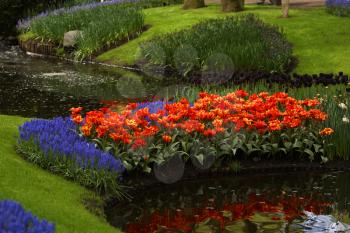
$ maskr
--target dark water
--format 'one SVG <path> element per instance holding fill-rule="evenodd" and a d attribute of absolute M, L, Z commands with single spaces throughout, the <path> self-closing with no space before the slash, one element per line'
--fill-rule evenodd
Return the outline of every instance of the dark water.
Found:
<path fill-rule="evenodd" d="M 34 58 L 23 54 L 16 46 L 9 46 L 0 41 L 0 114 L 15 115 L 19 115 L 29 117 L 42 117 L 47 118 L 58 116 L 67 115 L 70 108 L 74 106 L 81 106 L 88 110 L 92 110 L 105 105 L 121 106 L 129 102 L 133 102 L 149 100 L 155 98 L 162 98 L 168 95 L 174 88 L 164 84 L 163 81 L 121 69 L 92 65 L 74 64 L 58 60 L 38 58 Z"/>
<path fill-rule="evenodd" d="M 312 232 L 316 233 L 325 232 L 350 232 L 350 231 L 331 231 L 331 224 L 340 221 L 337 227 L 350 223 L 350 172 L 336 172 L 326 174 L 318 173 L 260 174 L 241 177 L 235 176 L 213 179 L 184 182 L 172 185 L 150 188 L 134 194 L 132 200 L 108 207 L 106 211 L 108 221 L 113 225 L 122 229 L 128 233 L 150 233 L 157 232 L 178 233 L 183 232 L 204 233 L 211 232 L 219 233 L 244 232 L 248 233 L 263 232 Z M 314 222 L 305 222 L 313 214 Z"/>

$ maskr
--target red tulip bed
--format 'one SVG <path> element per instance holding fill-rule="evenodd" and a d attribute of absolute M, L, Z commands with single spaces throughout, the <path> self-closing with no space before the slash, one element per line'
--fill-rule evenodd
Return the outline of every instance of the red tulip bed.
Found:
<path fill-rule="evenodd" d="M 324 162 L 328 160 L 327 156 L 330 151 L 331 145 L 326 138 L 334 132 L 331 128 L 323 128 L 322 122 L 327 119 L 327 114 L 320 109 L 320 102 L 316 99 L 308 99 L 298 100 L 285 93 L 280 92 L 272 94 L 265 92 L 250 94 L 241 89 L 223 96 L 207 93 L 200 93 L 198 99 L 192 104 L 185 98 L 177 102 L 160 104 L 159 108 L 151 111 L 147 105 L 141 108 L 135 103 L 128 104 L 122 112 L 115 112 L 107 108 L 88 112 L 84 115 L 81 114 L 83 108 L 71 108 L 71 118 L 76 124 L 81 134 L 87 139 L 96 143 L 103 150 L 110 152 L 116 157 L 121 159 L 127 170 L 141 170 L 145 172 L 151 172 L 152 166 L 164 164 L 173 157 L 179 157 L 185 162 L 190 159 L 199 165 L 204 165 L 209 156 L 216 158 L 213 166 L 229 166 L 231 162 L 243 157 L 249 159 L 249 156 L 276 157 L 291 157 L 301 159 L 319 160 Z"/>

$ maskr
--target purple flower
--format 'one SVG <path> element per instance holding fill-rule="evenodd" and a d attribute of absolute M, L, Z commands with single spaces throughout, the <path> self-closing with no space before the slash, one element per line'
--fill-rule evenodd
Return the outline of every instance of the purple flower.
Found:
<path fill-rule="evenodd" d="M 86 169 L 104 170 L 121 174 L 125 169 L 121 161 L 109 153 L 107 153 L 97 148 L 95 144 L 87 141 L 82 137 L 79 136 L 74 123 L 68 118 L 63 118 L 59 117 L 51 120 L 36 119 L 25 123 L 19 128 L 20 139 L 24 141 L 33 140 L 40 148 L 47 157 L 51 156 L 51 159 L 63 161 L 71 161 L 81 168 Z"/>
<path fill-rule="evenodd" d="M 157 113 L 159 110 L 163 110 L 166 104 L 170 102 L 160 101 L 155 101 L 153 102 L 146 102 L 138 103 L 137 106 L 136 111 L 147 107 L 148 108 L 150 113 Z"/>
<path fill-rule="evenodd" d="M 3 200 L 5 201 L 0 201 L 0 232 L 3 233 L 54 233 L 55 229 L 54 224 L 50 223 L 45 220 L 40 220 L 36 217 L 30 212 L 26 212 L 20 204 L 16 202 L 8 200 Z"/>
<path fill-rule="evenodd" d="M 347 7 L 350 7 L 350 0 L 326 0 L 326 5 L 329 6 Z"/>
<path fill-rule="evenodd" d="M 33 17 L 25 18 L 27 19 L 22 19 L 18 21 L 16 26 L 17 30 L 22 31 L 28 30 L 30 26 L 32 21 L 45 17 L 53 15 L 58 15 L 66 13 L 71 13 L 83 10 L 87 10 L 102 6 L 106 6 L 111 5 L 126 3 L 135 3 L 141 1 L 139 0 L 109 0 L 111 1 L 100 2 L 96 2 L 79 5 L 74 6 L 67 8 L 61 8 L 51 11 L 46 11 L 39 14 Z"/>

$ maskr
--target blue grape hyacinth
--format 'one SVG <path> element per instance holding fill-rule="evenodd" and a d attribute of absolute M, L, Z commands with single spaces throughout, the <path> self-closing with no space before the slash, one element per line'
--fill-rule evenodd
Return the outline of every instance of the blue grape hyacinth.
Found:
<path fill-rule="evenodd" d="M 18 203 L 13 201 L 7 200 L 3 200 L 5 201 L 0 201 L 0 232 L 3 233 L 55 233 L 55 225 L 45 220 L 40 220 L 30 212 L 25 211 L 23 207 Z"/>
<path fill-rule="evenodd" d="M 84 169 L 101 170 L 115 172 L 121 174 L 125 169 L 121 161 L 117 159 L 111 154 L 103 151 L 96 147 L 96 145 L 79 136 L 75 125 L 70 118 L 65 118 L 59 117 L 51 120 L 35 119 L 25 123 L 19 128 L 20 140 L 26 141 L 33 140 L 40 148 L 47 157 L 51 156 L 51 159 L 58 159 L 62 161 L 73 161 L 78 166 Z"/>
<path fill-rule="evenodd" d="M 146 102 L 138 103 L 136 109 L 135 109 L 136 111 L 144 108 L 148 108 L 151 114 L 156 113 L 160 110 L 162 110 L 164 109 L 166 104 L 172 102 L 159 101 L 156 101 L 152 102 Z"/>

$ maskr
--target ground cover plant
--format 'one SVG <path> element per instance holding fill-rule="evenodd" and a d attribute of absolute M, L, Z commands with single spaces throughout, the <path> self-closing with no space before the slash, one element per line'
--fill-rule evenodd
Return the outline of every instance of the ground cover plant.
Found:
<path fill-rule="evenodd" d="M 332 14 L 337 16 L 350 17 L 350 2 L 346 0 L 327 0 L 326 3 L 326 9 L 328 13 Z"/>
<path fill-rule="evenodd" d="M 30 31 L 37 37 L 43 40 L 48 40 L 60 44 L 63 42 L 64 33 L 73 30 L 80 30 L 82 34 L 78 37 L 75 54 L 75 58 L 80 60 L 92 55 L 95 52 L 102 48 L 104 45 L 113 43 L 125 39 L 142 31 L 144 24 L 144 16 L 139 8 L 135 7 L 131 7 L 121 4 L 113 4 L 111 5 L 89 8 L 71 12 L 68 10 L 37 19 L 36 19 L 30 23 Z"/>
<path fill-rule="evenodd" d="M 2 172 L 0 178 L 0 183 L 1 189 L 0 196 L 0 200 L 14 200 L 20 203 L 27 211 L 31 211 L 34 215 L 41 219 L 45 219 L 55 224 L 55 228 L 56 232 L 68 233 L 77 232 L 87 233 L 86 232 L 96 233 L 107 232 L 105 233 L 120 232 L 107 224 L 105 220 L 91 213 L 84 205 L 82 200 L 95 200 L 97 204 L 102 202 L 102 198 L 76 183 L 70 182 L 59 176 L 50 173 L 26 161 L 16 153 L 15 148 L 19 134 L 18 127 L 30 119 L 27 118 L 0 115 L 0 133 L 2 137 L 0 141 L 0 169 Z"/>
<path fill-rule="evenodd" d="M 145 107 L 137 110 L 137 104 L 129 104 L 124 111 L 119 113 L 105 109 L 88 112 L 83 120 L 79 109 L 73 111 L 72 119 L 79 127 L 80 132 L 87 138 L 98 142 L 101 149 L 111 151 L 116 157 L 121 159 L 124 165 L 129 171 L 137 169 L 150 173 L 152 165 L 165 163 L 170 159 L 177 156 L 183 157 L 185 161 L 189 159 L 203 166 L 208 159 L 216 158 L 214 160 L 225 162 L 239 159 L 241 154 L 246 158 L 252 155 L 262 156 L 267 158 L 271 156 L 283 157 L 290 156 L 327 161 L 331 146 L 326 138 L 334 132 L 331 128 L 322 128 L 321 122 L 326 120 L 327 114 L 317 109 L 320 101 L 313 99 L 297 100 L 281 92 L 270 95 L 266 92 L 248 95 L 245 91 L 239 90 L 223 96 L 205 93 L 201 93 L 192 105 L 186 98 L 173 103 L 151 103 L 152 107 Z M 155 106 L 159 108 L 156 112 Z"/>
<path fill-rule="evenodd" d="M 18 146 L 18 151 L 22 153 L 28 160 L 44 168 L 63 175 L 80 183 L 85 186 L 93 188 L 100 193 L 120 196 L 120 188 L 117 183 L 119 176 L 123 173 L 124 168 L 120 160 L 116 159 L 111 155 L 95 148 L 95 145 L 84 140 L 75 132 L 75 125 L 70 119 L 58 118 L 51 120 L 34 120 L 27 122 L 19 128 L 20 136 L 20 140 Z"/>
<path fill-rule="evenodd" d="M 8 200 L 0 201 L 0 231 L 3 233 L 10 233 L 14 232 L 27 233 L 54 233 L 55 229 L 54 224 L 50 223 L 45 220 L 40 220 L 30 212 L 25 211 L 22 206 L 18 203 L 13 201 Z"/>
<path fill-rule="evenodd" d="M 186 74 L 195 70 L 224 72 L 238 70 L 254 70 L 277 71 L 285 71 L 288 67 L 291 61 L 292 50 L 284 35 L 278 28 L 264 23 L 252 14 L 238 17 L 229 17 L 222 19 L 212 19 L 204 21 L 196 25 L 189 29 L 153 38 L 141 45 L 141 55 L 150 63 L 162 66 L 168 66 L 182 74 Z"/>

